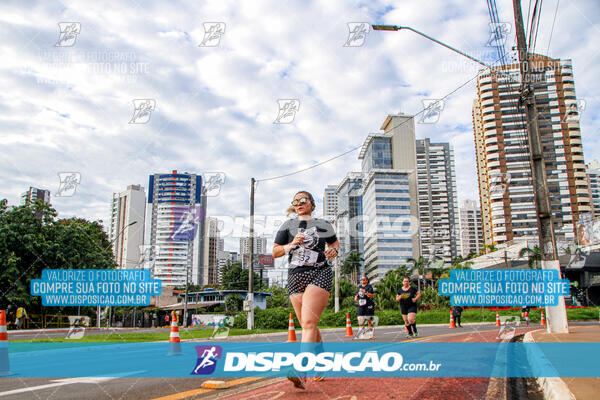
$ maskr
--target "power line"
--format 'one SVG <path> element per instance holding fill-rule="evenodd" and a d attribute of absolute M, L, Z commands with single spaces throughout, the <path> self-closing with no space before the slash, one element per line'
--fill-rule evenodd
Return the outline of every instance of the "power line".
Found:
<path fill-rule="evenodd" d="M 558 7 L 559 9 L 560 0 L 557 0 L 557 3 L 554 16 L 551 30 L 547 48 L 546 53 L 547 56 L 549 53 L 549 49 L 552 38 L 554 28 L 557 15 Z"/>
<path fill-rule="evenodd" d="M 341 157 L 357 150 L 363 146 L 360 145 L 326 160 L 305 168 L 292 172 L 274 177 L 259 179 L 256 180 L 257 184 L 259 182 L 273 180 L 282 178 L 297 174 L 317 167 Z M 462 84 L 438 100 L 444 100 L 471 82 L 479 76 L 475 74 L 475 76 Z M 416 116 L 421 114 L 429 109 L 429 107 L 426 107 L 414 114 L 412 120 Z M 391 128 L 394 129 L 403 125 L 412 119 L 408 119 Z"/>

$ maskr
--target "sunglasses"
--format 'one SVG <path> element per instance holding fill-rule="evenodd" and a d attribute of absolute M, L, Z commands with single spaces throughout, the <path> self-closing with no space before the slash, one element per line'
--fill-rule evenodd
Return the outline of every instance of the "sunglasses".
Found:
<path fill-rule="evenodd" d="M 297 200 L 296 199 L 291 202 L 292 206 L 298 206 L 300 204 L 305 204 L 309 202 L 309 199 L 305 197 L 304 197 Z"/>

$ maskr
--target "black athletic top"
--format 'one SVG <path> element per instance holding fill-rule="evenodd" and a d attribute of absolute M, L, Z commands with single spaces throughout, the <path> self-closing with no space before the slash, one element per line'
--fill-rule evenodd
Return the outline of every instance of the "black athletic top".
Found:
<path fill-rule="evenodd" d="M 401 286 L 398 290 L 397 294 L 401 296 L 401 298 L 400 302 L 401 306 L 407 307 L 416 306 L 416 302 L 411 301 L 415 298 L 415 297 L 417 293 L 417 289 L 412 286 L 407 290 L 404 290 Z"/>
<path fill-rule="evenodd" d="M 358 307 L 370 307 L 374 306 L 374 302 L 373 299 L 366 295 L 366 293 L 374 293 L 374 291 L 373 287 L 369 284 L 365 286 L 359 285 L 358 288 L 357 292 L 358 298 Z M 365 293 L 361 293 L 359 289 L 364 289 Z"/>
<path fill-rule="evenodd" d="M 296 218 L 285 221 L 277 232 L 274 243 L 281 245 L 285 245 L 291 242 L 297 233 L 301 232 L 306 235 L 305 241 L 300 245 L 290 251 L 288 257 L 290 272 L 292 274 L 306 271 L 316 267 L 324 266 L 327 261 L 325 254 L 325 244 L 331 244 L 336 243 L 337 239 L 333 226 L 327 221 L 323 219 L 315 218 L 305 221 L 301 221 Z"/>

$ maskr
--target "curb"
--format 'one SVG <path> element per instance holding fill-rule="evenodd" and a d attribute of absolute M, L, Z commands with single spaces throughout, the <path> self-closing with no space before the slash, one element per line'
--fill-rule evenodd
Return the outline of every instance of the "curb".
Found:
<path fill-rule="evenodd" d="M 559 377 L 536 377 L 537 381 L 543 392 L 545 400 L 577 400 L 574 395 L 569 389 L 566 383 Z M 533 338 L 532 331 L 526 333 L 523 339 L 523 342 L 530 343 L 536 343 Z"/>

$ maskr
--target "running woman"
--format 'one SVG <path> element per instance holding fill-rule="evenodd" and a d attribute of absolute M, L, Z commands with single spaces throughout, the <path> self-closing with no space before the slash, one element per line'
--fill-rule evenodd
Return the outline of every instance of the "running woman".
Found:
<path fill-rule="evenodd" d="M 417 306 L 416 302 L 420 299 L 421 293 L 417 289 L 410 285 L 410 281 L 408 278 L 404 278 L 402 287 L 398 289 L 396 300 L 400 302 L 402 316 L 408 331 L 407 337 L 417 337 L 418 333 L 415 321 L 416 320 Z"/>
<path fill-rule="evenodd" d="M 522 306 L 522 317 L 526 322 L 526 326 L 529 326 L 530 319 L 529 318 L 530 306 Z"/>
<path fill-rule="evenodd" d="M 358 287 L 358 292 L 354 299 L 354 301 L 358 303 L 357 310 L 358 323 L 360 328 L 357 337 L 360 337 L 364 332 L 364 320 L 367 320 L 370 332 L 369 339 L 374 339 L 374 333 L 373 319 L 374 313 L 374 303 L 373 299 L 374 295 L 374 290 L 366 276 L 361 276 L 361 283 Z"/>
<path fill-rule="evenodd" d="M 314 197 L 308 192 L 300 191 L 295 195 L 291 204 L 293 208 L 288 208 L 288 215 L 293 212 L 298 216 L 283 223 L 276 235 L 272 254 L 275 259 L 288 254 L 289 267 L 287 288 L 289 297 L 302 328 L 302 344 L 316 344 L 316 350 L 322 349 L 322 339 L 318 326 L 321 315 L 327 304 L 333 284 L 333 273 L 329 261 L 338 255 L 339 243 L 332 225 L 325 220 L 311 217 L 315 207 Z M 303 377 L 292 376 L 288 377 L 297 388 L 305 389 L 306 379 Z M 313 379 L 317 381 L 323 380 L 322 375 Z"/>

